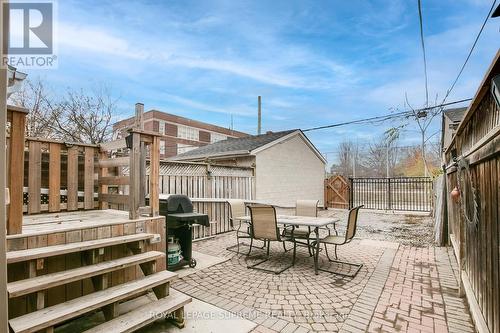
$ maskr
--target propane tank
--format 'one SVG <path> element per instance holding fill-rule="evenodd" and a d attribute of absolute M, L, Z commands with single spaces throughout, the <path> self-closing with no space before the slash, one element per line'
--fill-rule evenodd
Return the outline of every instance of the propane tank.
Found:
<path fill-rule="evenodd" d="M 178 264 L 181 259 L 181 247 L 177 238 L 173 237 L 169 237 L 168 240 L 168 265 L 174 265 Z"/>

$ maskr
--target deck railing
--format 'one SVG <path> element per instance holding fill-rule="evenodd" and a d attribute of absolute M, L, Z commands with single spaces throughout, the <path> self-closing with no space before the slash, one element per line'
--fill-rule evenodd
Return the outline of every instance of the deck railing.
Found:
<path fill-rule="evenodd" d="M 96 209 L 96 203 L 94 193 L 94 167 L 98 149 L 97 145 L 63 142 L 52 140 L 27 137 L 25 147 L 25 162 L 28 172 L 24 176 L 24 189 L 23 212 L 30 214 L 45 212 L 74 211 L 80 209 Z"/>
<path fill-rule="evenodd" d="M 127 138 L 99 145 L 60 141 L 48 139 L 25 137 L 25 119 L 27 111 L 21 108 L 8 106 L 8 140 L 7 153 L 8 159 L 7 172 L 9 200 L 7 230 L 9 235 L 22 233 L 23 213 L 32 214 L 51 212 L 114 208 L 129 210 L 129 218 L 135 219 L 142 215 L 155 216 L 159 215 L 159 138 L 157 134 L 138 129 L 131 129 Z M 130 168 L 130 176 L 126 177 L 120 175 L 118 169 L 126 166 Z M 146 178 L 146 158 L 150 159 L 152 177 Z M 145 200 L 146 188 L 150 189 L 150 204 L 146 207 Z"/>
<path fill-rule="evenodd" d="M 98 164 L 99 204 L 101 209 L 105 209 L 112 205 L 118 205 L 118 207 L 128 208 L 130 218 L 134 219 L 142 215 L 159 216 L 159 177 L 160 151 L 158 134 L 141 130 L 130 130 L 129 137 L 101 145 L 101 151 Z M 146 177 L 146 159 L 149 155 L 151 177 Z M 146 206 L 146 188 L 150 188 L 149 199 L 150 206 Z M 128 175 L 123 175 L 122 168 L 128 168 Z M 128 148 L 129 152 L 123 154 Z"/>

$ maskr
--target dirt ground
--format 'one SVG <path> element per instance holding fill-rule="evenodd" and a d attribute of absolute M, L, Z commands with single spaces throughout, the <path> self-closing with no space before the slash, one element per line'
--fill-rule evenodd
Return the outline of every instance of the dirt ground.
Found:
<path fill-rule="evenodd" d="M 412 213 L 385 211 L 361 210 L 359 214 L 356 237 L 397 242 L 406 245 L 420 247 L 432 245 L 433 239 L 433 218 L 426 213 Z M 320 210 L 318 216 L 331 216 L 338 217 L 340 221 L 338 229 L 342 230 L 345 225 L 347 216 L 347 210 L 331 208 L 327 210 Z M 293 210 L 287 210 L 283 209 L 277 214 L 294 214 Z"/>

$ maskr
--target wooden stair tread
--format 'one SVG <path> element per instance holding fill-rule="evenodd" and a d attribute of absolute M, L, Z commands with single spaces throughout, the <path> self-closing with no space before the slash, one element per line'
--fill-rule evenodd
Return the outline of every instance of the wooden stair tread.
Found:
<path fill-rule="evenodd" d="M 89 265 L 69 270 L 43 275 L 29 279 L 25 279 L 8 283 L 7 288 L 9 294 L 9 298 L 17 297 L 61 285 L 106 273 L 139 264 L 152 261 L 165 256 L 163 252 L 156 251 L 147 252 L 108 261 L 98 263 L 93 265 Z"/>
<path fill-rule="evenodd" d="M 86 241 L 72 243 L 24 250 L 10 251 L 6 254 L 8 264 L 13 263 L 60 255 L 76 252 L 99 248 L 125 243 L 144 240 L 153 238 L 154 234 L 142 233 L 129 235 Z"/>
<path fill-rule="evenodd" d="M 9 320 L 10 327 L 15 332 L 24 333 L 33 332 L 59 324 L 69 319 L 77 317 L 83 314 L 94 310 L 106 305 L 113 303 L 130 296 L 174 280 L 178 275 L 168 271 L 162 271 L 143 278 L 129 282 L 100 291 L 89 294 L 78 298 L 43 309 Z"/>
<path fill-rule="evenodd" d="M 129 312 L 84 332 L 85 333 L 106 333 L 110 332 L 119 333 L 124 333 L 133 332 L 159 319 L 159 314 L 168 314 L 178 309 L 191 302 L 192 298 L 173 289 L 170 289 L 169 295 L 164 298 L 154 301 Z"/>

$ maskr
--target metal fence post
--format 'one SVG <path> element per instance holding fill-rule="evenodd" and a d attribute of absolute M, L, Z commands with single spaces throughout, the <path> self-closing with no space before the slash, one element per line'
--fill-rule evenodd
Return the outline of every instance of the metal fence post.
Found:
<path fill-rule="evenodd" d="M 392 202 L 391 187 L 391 178 L 387 178 L 388 182 L 388 210 L 391 210 L 392 206 Z"/>
<path fill-rule="evenodd" d="M 352 209 L 354 205 L 353 201 L 354 195 L 354 189 L 353 182 L 353 178 L 349 178 L 350 187 L 349 192 L 349 209 Z"/>

